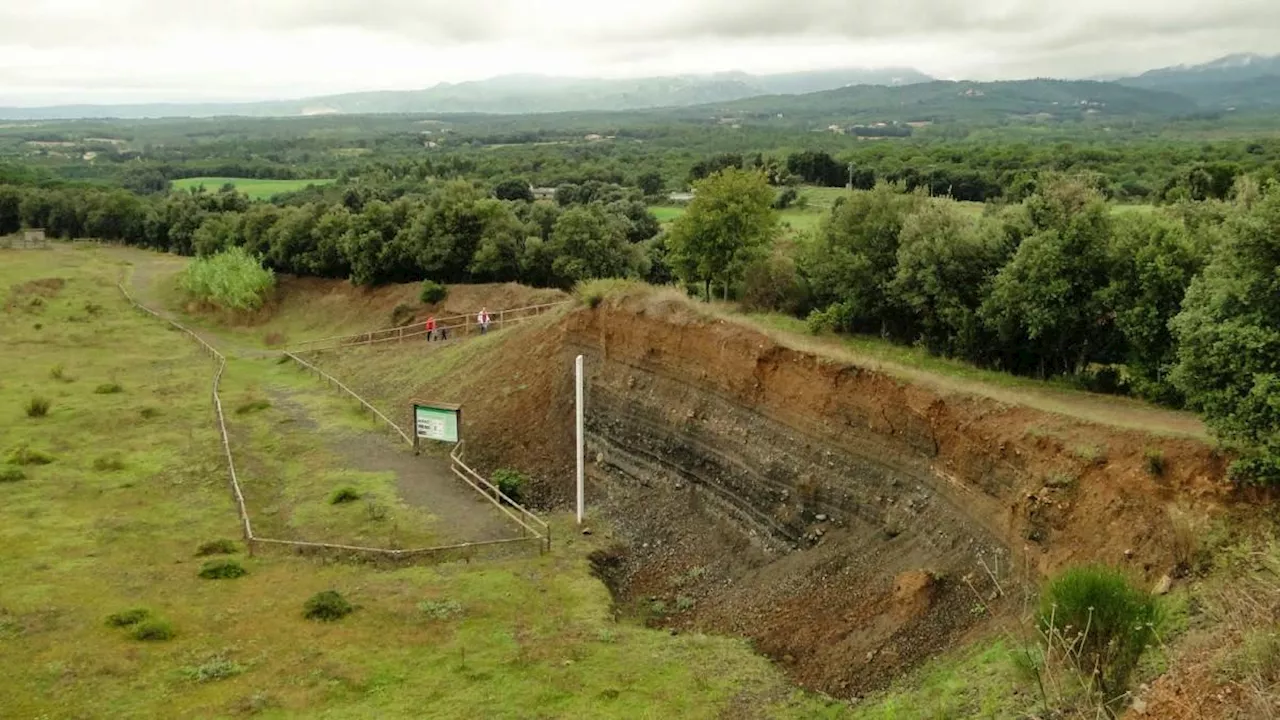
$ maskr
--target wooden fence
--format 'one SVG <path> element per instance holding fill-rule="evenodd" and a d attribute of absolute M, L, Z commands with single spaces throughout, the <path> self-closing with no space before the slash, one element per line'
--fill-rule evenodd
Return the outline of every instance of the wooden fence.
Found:
<path fill-rule="evenodd" d="M 400 342 L 411 339 L 426 338 L 428 332 L 423 321 L 408 325 L 379 329 L 351 335 L 323 338 L 301 342 L 289 348 L 289 352 L 298 353 L 352 346 L 368 345 L 389 342 Z M 552 310 L 572 303 L 574 301 L 560 301 L 552 303 L 500 310 L 490 313 L 492 330 L 532 319 Z M 481 330 L 475 313 L 436 318 L 436 337 L 455 337 L 477 333 Z"/>
<path fill-rule="evenodd" d="M 43 229 L 29 229 L 7 236 L 0 236 L 0 248 L 19 249 L 47 249 L 51 247 Z"/>
<path fill-rule="evenodd" d="M 230 486 L 240 520 L 242 533 L 251 554 L 257 549 L 287 549 L 299 554 L 323 554 L 328 556 L 351 557 L 373 560 L 409 561 L 427 557 L 437 561 L 451 557 L 471 558 L 475 550 L 517 543 L 536 542 L 543 553 L 550 549 L 550 530 L 546 523 L 524 508 L 512 503 L 519 511 L 519 516 L 503 507 L 494 497 L 509 499 L 478 474 L 461 463 L 460 456 L 455 462 L 485 486 L 492 489 L 497 495 L 491 497 L 472 482 L 467 482 L 515 519 L 522 529 L 521 537 L 407 549 L 395 549 L 279 539 L 256 536 L 253 530 L 237 473 L 219 393 L 221 380 L 227 364 L 225 356 L 197 334 L 181 324 L 156 312 L 137 301 L 120 281 L 116 286 L 132 306 L 186 334 L 218 363 L 212 385 L 212 396 L 217 423 L 228 468 Z M 293 354 L 286 353 L 293 360 L 327 378 L 396 430 L 400 436 L 413 445 L 408 435 L 379 411 L 344 384 Z M 544 529 L 540 534 L 529 525 L 527 518 L 532 518 Z"/>

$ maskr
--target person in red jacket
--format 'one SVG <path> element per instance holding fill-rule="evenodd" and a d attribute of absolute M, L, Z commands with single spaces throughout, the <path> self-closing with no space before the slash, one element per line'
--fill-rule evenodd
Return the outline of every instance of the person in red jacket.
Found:
<path fill-rule="evenodd" d="M 433 315 L 428 317 L 425 324 L 426 338 L 428 342 L 435 339 L 436 329 L 436 320 Z"/>

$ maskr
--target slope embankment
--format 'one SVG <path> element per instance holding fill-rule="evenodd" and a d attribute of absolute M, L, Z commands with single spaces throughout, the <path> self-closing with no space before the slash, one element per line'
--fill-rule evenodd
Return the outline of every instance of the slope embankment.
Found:
<path fill-rule="evenodd" d="M 916 382 L 816 352 L 786 346 L 759 330 L 724 320 L 673 294 L 639 290 L 465 342 L 431 347 L 425 343 L 327 352 L 319 361 L 400 412 L 413 397 L 461 403 L 469 452 L 483 467 L 519 467 L 537 476 L 536 498 L 545 504 L 567 501 L 572 491 L 572 357 L 586 354 L 589 503 L 612 527 L 618 545 L 593 561 L 623 607 L 664 625 L 747 635 L 802 683 L 846 698 L 882 686 L 905 669 L 988 626 L 1022 601 L 1021 588 L 1066 565 L 1099 560 L 1126 566 L 1149 582 L 1179 577 L 1190 557 L 1185 518 L 1213 514 L 1232 501 L 1222 458 L 1201 441 L 1054 413 L 935 383 Z M 1092 418 L 1099 399 L 1088 396 Z"/>

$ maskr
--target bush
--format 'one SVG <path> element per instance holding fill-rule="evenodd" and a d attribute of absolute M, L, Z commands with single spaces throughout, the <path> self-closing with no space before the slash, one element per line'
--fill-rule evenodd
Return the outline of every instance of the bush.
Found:
<path fill-rule="evenodd" d="M 220 559 L 206 562 L 199 571 L 199 577 L 206 579 L 232 579 L 241 577 L 247 574 L 247 570 L 237 561 L 233 559 Z"/>
<path fill-rule="evenodd" d="M 361 498 L 360 492 L 350 487 L 343 487 L 333 492 L 329 499 L 330 504 L 335 505 L 353 502 Z"/>
<path fill-rule="evenodd" d="M 431 280 L 424 280 L 421 287 L 420 295 L 420 299 L 423 304 L 436 304 L 445 300 L 448 295 L 448 288 L 441 284 Z"/>
<path fill-rule="evenodd" d="M 339 620 L 354 611 L 354 607 L 335 590 L 328 590 L 317 593 L 307 600 L 304 606 L 304 617 L 308 619 L 327 622 Z"/>
<path fill-rule="evenodd" d="M 125 469 L 125 463 L 122 457 L 119 453 L 110 453 L 96 458 L 93 463 L 94 470 L 100 472 L 113 472 Z"/>
<path fill-rule="evenodd" d="M 272 270 L 263 268 L 259 260 L 241 247 L 233 247 L 223 252 L 194 260 L 179 276 L 179 287 L 194 299 L 231 310 L 246 311 L 256 310 L 262 307 L 275 284 L 275 276 Z"/>
<path fill-rule="evenodd" d="M 159 619 L 152 619 L 135 624 L 132 636 L 135 640 L 144 641 L 168 641 L 177 635 L 170 622 Z"/>
<path fill-rule="evenodd" d="M 94 390 L 95 394 L 117 394 L 123 392 L 123 388 L 120 384 L 113 382 L 98 385 Z"/>
<path fill-rule="evenodd" d="M 238 546 L 234 541 L 226 539 L 220 539 L 212 541 L 206 542 L 198 546 L 195 556 L 202 557 L 213 555 L 218 555 L 233 554 L 238 552 Z"/>
<path fill-rule="evenodd" d="M 110 615 L 106 618 L 106 624 L 110 627 L 126 627 L 136 625 L 150 617 L 150 611 L 144 608 L 134 608 Z"/>
<path fill-rule="evenodd" d="M 1147 645 L 1155 639 L 1155 626 L 1159 619 L 1158 606 L 1151 595 L 1133 586 L 1121 570 L 1102 566 L 1085 566 L 1066 570 L 1050 582 L 1043 592 L 1039 617 L 1040 630 L 1052 649 L 1062 652 L 1093 688 L 1099 691 L 1105 702 L 1123 696 L 1130 675 Z"/>
<path fill-rule="evenodd" d="M 63 382 L 73 382 L 74 378 L 66 374 L 63 365 L 59 364 L 50 369 L 50 378 Z"/>
<path fill-rule="evenodd" d="M 389 510 L 387 506 L 379 502 L 374 498 L 368 498 L 366 501 L 366 515 L 370 521 L 379 522 L 386 520 L 389 514 Z"/>
<path fill-rule="evenodd" d="M 416 315 L 416 311 L 414 307 L 404 303 L 400 303 L 393 309 L 390 320 L 390 324 L 395 327 L 401 327 L 409 325 L 413 323 Z"/>
<path fill-rule="evenodd" d="M 517 470 L 504 468 L 493 471 L 492 480 L 497 487 L 499 491 L 515 502 L 520 502 L 523 487 L 528 483 L 525 476 Z"/>
<path fill-rule="evenodd" d="M 775 198 L 773 202 L 773 208 L 779 210 L 784 210 L 792 206 L 799 197 L 799 193 L 795 187 L 785 187 Z"/>
<path fill-rule="evenodd" d="M 782 254 L 756 260 L 748 264 L 744 271 L 741 289 L 742 306 L 749 311 L 778 311 L 797 315 L 807 304 L 807 291 L 797 271 L 794 261 Z"/>
<path fill-rule="evenodd" d="M 144 419 L 151 419 L 159 416 L 161 413 L 159 409 L 152 407 L 144 407 L 139 410 L 139 415 Z"/>
<path fill-rule="evenodd" d="M 229 659 L 219 655 L 210 658 L 199 665 L 183 667 L 181 672 L 188 680 L 199 683 L 226 679 L 240 674 L 244 671 L 244 667 Z"/>
<path fill-rule="evenodd" d="M 457 600 L 445 599 L 443 600 L 429 600 L 423 601 L 418 604 L 418 609 L 429 618 L 437 620 L 446 620 L 461 615 L 463 611 L 463 607 Z"/>
<path fill-rule="evenodd" d="M 260 411 L 267 409 L 271 407 L 270 401 L 263 399 L 254 399 L 241 404 L 235 409 L 236 414 L 242 415 Z"/>
<path fill-rule="evenodd" d="M 1145 464 L 1148 474 L 1154 477 L 1158 477 L 1162 476 L 1165 470 L 1165 460 L 1162 452 L 1158 449 L 1147 449 L 1144 453 Z"/>
<path fill-rule="evenodd" d="M 25 412 L 28 418 L 36 418 L 45 417 L 51 409 L 51 401 L 46 398 L 37 396 L 29 399 L 25 406 Z"/>
<path fill-rule="evenodd" d="M 54 460 L 53 456 L 42 451 L 32 448 L 25 444 L 21 444 L 11 449 L 5 456 L 5 460 L 8 464 L 21 466 L 36 465 L 44 465 L 52 463 Z"/>
<path fill-rule="evenodd" d="M 25 479 L 26 476 L 24 471 L 17 467 L 5 466 L 0 468 L 0 483 L 17 482 Z"/>

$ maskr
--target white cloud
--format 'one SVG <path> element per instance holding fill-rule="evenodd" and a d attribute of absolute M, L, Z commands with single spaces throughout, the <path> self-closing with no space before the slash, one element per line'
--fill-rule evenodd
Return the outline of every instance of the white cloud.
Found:
<path fill-rule="evenodd" d="M 851 66 L 912 66 L 941 77 L 1003 78 L 1042 75 L 1073 76 L 1135 71 L 1166 64 L 1203 61 L 1230 52 L 1280 52 L 1280 3 L 1275 0 L 1129 0 L 1074 0 L 1070 3 L 1014 0 L 625 0 L 609 3 L 574 0 L 231 0 L 13 0 L 0 6 L 0 104 L 278 98 L 372 89 L 406 89 L 517 72 L 591 76 L 625 76 L 741 70 L 760 72 Z"/>

